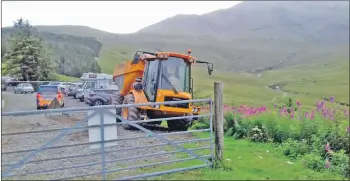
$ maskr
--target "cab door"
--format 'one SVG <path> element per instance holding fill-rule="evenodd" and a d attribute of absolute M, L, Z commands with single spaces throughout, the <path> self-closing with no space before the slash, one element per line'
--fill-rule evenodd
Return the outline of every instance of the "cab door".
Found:
<path fill-rule="evenodd" d="M 156 92 L 158 88 L 159 76 L 158 77 L 159 67 L 159 60 L 155 60 L 153 61 L 148 61 L 146 64 L 146 69 L 144 73 L 143 84 L 144 88 L 144 92 L 149 102 L 154 102 L 156 97 Z"/>

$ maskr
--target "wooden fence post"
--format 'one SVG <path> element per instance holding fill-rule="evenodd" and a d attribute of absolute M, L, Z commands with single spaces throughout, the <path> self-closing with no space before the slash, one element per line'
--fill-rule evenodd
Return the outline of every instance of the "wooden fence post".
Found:
<path fill-rule="evenodd" d="M 222 162 L 223 158 L 224 138 L 224 130 L 223 125 L 224 121 L 223 108 L 223 82 L 214 82 L 214 121 L 215 141 L 215 165 L 219 164 Z"/>

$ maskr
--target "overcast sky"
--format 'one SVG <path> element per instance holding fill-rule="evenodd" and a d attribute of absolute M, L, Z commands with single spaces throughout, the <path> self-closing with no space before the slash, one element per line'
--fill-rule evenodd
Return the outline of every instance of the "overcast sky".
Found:
<path fill-rule="evenodd" d="M 32 25 L 83 25 L 102 30 L 117 33 L 132 33 L 137 31 L 142 28 L 178 14 L 205 14 L 216 10 L 229 8 L 239 3 L 241 1 L 153 1 L 70 1 L 17 1 L 13 2 L 9 1 L 2 1 L 2 27 L 11 26 L 13 25 L 13 21 L 21 17 L 29 20 Z"/>

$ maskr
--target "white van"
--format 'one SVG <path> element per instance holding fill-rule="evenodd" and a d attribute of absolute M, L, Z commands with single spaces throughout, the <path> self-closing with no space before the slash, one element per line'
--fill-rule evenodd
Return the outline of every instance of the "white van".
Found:
<path fill-rule="evenodd" d="M 77 96 L 75 96 L 83 102 L 84 101 L 84 97 L 88 97 L 90 92 L 90 91 L 102 88 L 107 88 L 109 85 L 113 80 L 113 77 L 114 76 L 103 73 L 84 73 L 80 78 L 83 82 L 84 80 L 83 84 L 82 89 L 77 92 Z"/>

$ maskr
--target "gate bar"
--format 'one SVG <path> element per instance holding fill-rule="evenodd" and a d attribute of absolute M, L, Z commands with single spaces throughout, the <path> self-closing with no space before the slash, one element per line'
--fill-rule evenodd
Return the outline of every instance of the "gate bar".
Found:
<path fill-rule="evenodd" d="M 68 108 L 58 109 L 42 110 L 22 111 L 8 112 L 4 112 L 3 111 L 2 116 L 15 116 L 34 115 L 48 113 L 67 112 L 85 111 L 98 110 L 102 110 L 114 108 L 136 107 L 145 106 L 164 105 L 170 105 L 182 103 L 190 103 L 201 102 L 205 102 L 209 103 L 212 99 L 196 99 L 194 100 L 177 101 L 163 102 L 152 102 L 148 103 L 132 104 L 112 105 L 99 106 L 91 107 L 84 107 Z"/>

